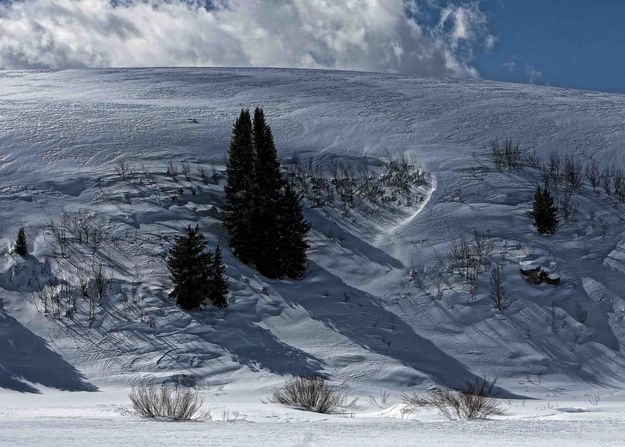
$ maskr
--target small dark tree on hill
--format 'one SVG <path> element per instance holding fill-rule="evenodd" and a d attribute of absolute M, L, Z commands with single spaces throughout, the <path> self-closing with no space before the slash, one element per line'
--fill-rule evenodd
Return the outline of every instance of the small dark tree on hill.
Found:
<path fill-rule="evenodd" d="M 551 234 L 555 233 L 558 221 L 557 218 L 557 208 L 547 188 L 543 189 L 538 187 L 535 193 L 532 212 L 530 214 L 539 233 L 542 234 Z"/>
<path fill-rule="evenodd" d="M 20 227 L 15 244 L 15 248 L 14 249 L 16 254 L 20 256 L 25 257 L 29 254 L 27 242 L 25 232 L 23 227 Z"/>
<path fill-rule="evenodd" d="M 204 237 L 199 231 L 197 227 L 193 228 L 189 226 L 183 236 L 176 237 L 175 244 L 169 253 L 167 263 L 173 285 L 173 289 L 169 295 L 182 309 L 191 310 L 205 303 L 208 296 L 207 289 L 210 278 L 210 269 L 212 261 L 211 252 L 205 252 L 207 243 Z"/>
<path fill-rule="evenodd" d="M 212 258 L 209 270 L 208 297 L 214 306 L 221 308 L 227 307 L 227 296 L 229 291 L 227 279 L 224 274 L 225 268 L 223 261 L 221 248 L 218 244 L 212 255 Z"/>

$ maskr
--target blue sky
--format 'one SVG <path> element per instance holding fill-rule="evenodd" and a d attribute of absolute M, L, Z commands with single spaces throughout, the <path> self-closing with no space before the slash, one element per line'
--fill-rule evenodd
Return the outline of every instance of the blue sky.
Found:
<path fill-rule="evenodd" d="M 362 0 L 195 0 L 0 0 L 0 26 L 0 68 L 40 68 L 174 66 L 257 66 L 338 69 L 389 72 L 429 76 L 478 76 L 485 79 L 542 84 L 583 89 L 625 92 L 625 0 L 381 0 L 377 2 Z M 204 8 L 210 4 L 221 5 L 214 8 Z"/>
<path fill-rule="evenodd" d="M 492 51 L 479 54 L 476 58 L 475 64 L 482 78 L 518 82 L 533 82 L 558 86 L 607 91 L 625 92 L 625 0 L 482 0 L 481 9 L 487 14 L 489 31 L 495 34 L 498 39 Z"/>

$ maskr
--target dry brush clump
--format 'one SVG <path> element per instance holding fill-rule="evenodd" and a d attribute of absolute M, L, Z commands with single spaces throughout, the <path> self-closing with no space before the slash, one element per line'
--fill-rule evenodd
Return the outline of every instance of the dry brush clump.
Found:
<path fill-rule="evenodd" d="M 140 385 L 132 387 L 129 397 L 136 413 L 141 417 L 172 421 L 206 421 L 211 420 L 210 412 L 203 409 L 203 400 L 196 389 L 187 387 L 148 385 Z"/>
<path fill-rule="evenodd" d="M 281 388 L 275 390 L 270 401 L 276 403 L 295 408 L 318 413 L 333 413 L 345 403 L 345 395 L 339 390 L 320 377 L 298 377 L 289 381 Z"/>
<path fill-rule="evenodd" d="M 331 206 L 339 206 L 344 216 L 349 215 L 350 210 L 360 205 L 377 207 L 395 203 L 405 204 L 410 206 L 420 202 L 421 198 L 415 189 L 430 182 L 430 177 L 416 159 L 402 155 L 394 157 L 388 152 L 380 164 L 375 161 L 370 165 L 371 160 L 365 157 L 357 161 L 341 161 L 336 158 L 329 159 L 313 158 L 302 160 L 296 154 L 286 166 L 287 176 L 290 183 L 312 208 Z"/>
<path fill-rule="evenodd" d="M 446 388 L 436 388 L 430 391 L 424 396 L 416 394 L 411 394 L 402 396 L 403 403 L 405 404 L 409 412 L 414 412 L 421 408 L 431 407 L 437 409 L 439 413 L 451 420 L 463 420 L 484 419 L 494 415 L 502 414 L 503 410 L 502 406 L 493 396 L 493 391 L 496 380 L 491 381 L 484 379 L 477 378 L 473 381 L 467 381 L 464 389 L 460 391 L 456 391 Z"/>
<path fill-rule="evenodd" d="M 490 155 L 497 170 L 518 170 L 529 164 L 526 160 L 524 152 L 521 150 L 520 145 L 513 142 L 512 140 L 507 139 L 502 141 L 494 140 L 489 143 Z M 531 156 L 530 162 L 534 162 L 535 157 Z"/>

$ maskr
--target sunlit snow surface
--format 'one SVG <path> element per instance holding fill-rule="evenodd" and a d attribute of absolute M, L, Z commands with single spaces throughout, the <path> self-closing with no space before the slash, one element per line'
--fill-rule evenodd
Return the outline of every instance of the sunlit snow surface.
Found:
<path fill-rule="evenodd" d="M 625 431 L 621 390 L 625 379 L 625 332 L 623 206 L 585 186 L 575 198 L 578 215 L 552 238 L 538 237 L 527 216 L 538 177 L 535 173 L 497 173 L 485 155 L 488 140 L 508 137 L 545 156 L 552 150 L 598 160 L 601 166 L 625 166 L 625 96 L 478 81 L 441 80 L 340 72 L 246 69 L 152 69 L 45 72 L 0 72 L 0 227 L 3 251 L 0 268 L 0 335 L 0 386 L 14 390 L 43 392 L 37 395 L 0 390 L 0 444 L 79 445 L 89 435 L 104 445 L 121 444 L 129 437 L 145 439 L 145 445 L 180 443 L 210 445 L 348 445 L 359 438 L 395 445 L 425 439 L 436 445 L 453 445 L 460 437 L 478 445 L 498 445 L 513 438 L 516 445 L 622 445 Z M 267 281 L 225 252 L 232 292 L 230 309 L 181 312 L 168 299 L 164 256 L 176 233 L 196 222 L 212 243 L 228 244 L 217 210 L 223 185 L 202 184 L 195 170 L 197 164 L 222 171 L 232 123 L 241 107 L 264 106 L 283 159 L 298 151 L 300 157 L 383 158 L 386 153 L 415 155 L 434 179 L 421 205 L 389 215 L 356 213 L 348 221 L 332 210 L 307 210 L 311 231 L 310 269 L 301 281 Z M 40 227 L 61 211 L 91 210 L 105 220 L 113 238 L 101 250 L 114 276 L 109 303 L 92 329 L 81 319 L 59 323 L 41 316 L 31 297 L 53 272 L 75 268 L 89 259 L 83 252 L 55 260 Z M 453 276 L 441 300 L 433 299 L 431 286 L 420 288 L 409 272 L 415 268 L 423 278 L 446 256 L 449 240 L 476 228 L 497 238 L 497 255 L 505 255 L 508 289 L 515 302 L 504 315 L 492 311 L 488 296 L 488 275 L 483 273 L 475 297 Z M 182 373 L 206 388 L 208 405 L 240 412 L 249 420 L 238 425 L 172 425 L 143 422 L 127 413 L 126 386 L 148 377 L 169 380 Z M 495 421 L 457 425 L 427 412 L 400 419 L 399 393 L 426 389 L 433 384 L 460 386 L 475 375 L 497 376 L 502 395 L 538 398 L 538 402 L 507 401 L 507 413 Z M 288 375 L 324 374 L 362 399 L 350 416 L 315 416 L 261 403 Z M 563 280 L 560 287 L 529 285 L 518 272 L 518 262 L 531 251 L 554 261 Z M 23 261 L 7 253 L 19 225 L 25 226 L 35 256 Z M 191 179 L 169 180 L 164 173 L 169 160 L 193 165 Z M 122 157 L 136 168 L 136 180 L 122 180 L 114 171 Z M 555 335 L 545 322 L 552 302 L 557 307 L 561 327 Z M 130 283 L 137 267 L 145 277 L 138 296 L 130 296 Z M 380 409 L 366 400 L 384 389 L 393 397 Z M 589 310 L 585 325 L 575 320 L 576 302 Z M 98 386 L 105 392 L 72 394 L 48 388 L 83 390 Z M 155 189 L 137 181 L 144 171 L 157 180 Z M 599 222 L 609 224 L 604 239 Z M 181 187 L 183 198 L 170 198 Z"/>

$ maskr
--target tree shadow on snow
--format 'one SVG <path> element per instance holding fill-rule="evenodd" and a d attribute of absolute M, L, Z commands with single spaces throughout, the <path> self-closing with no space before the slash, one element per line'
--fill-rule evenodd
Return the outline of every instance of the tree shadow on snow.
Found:
<path fill-rule="evenodd" d="M 322 322 L 328 327 L 343 335 L 364 348 L 374 353 L 395 359 L 404 365 L 425 374 L 436 384 L 457 390 L 465 388 L 467 381 L 474 382 L 478 377 L 462 363 L 439 348 L 429 340 L 419 335 L 407 324 L 397 316 L 383 307 L 374 296 L 349 286 L 337 277 L 312 262 L 306 280 L 282 286 L 277 283 L 273 285 L 281 294 L 287 303 L 304 307 L 312 318 Z M 318 288 L 311 287 L 307 279 L 324 284 L 327 289 L 335 292 L 335 296 L 324 298 L 318 294 Z M 521 397 L 497 386 L 496 391 L 499 398 L 516 398 Z"/>
<path fill-rule="evenodd" d="M 223 321 L 217 324 L 216 331 L 210 335 L 210 341 L 218 344 L 230 352 L 234 359 L 239 363 L 248 367 L 253 371 L 265 369 L 275 374 L 282 375 L 307 376 L 324 376 L 323 370 L 324 366 L 322 361 L 307 353 L 283 342 L 270 331 L 260 326 L 254 321 L 246 319 L 245 315 L 235 312 L 227 312 Z"/>
<path fill-rule="evenodd" d="M 47 342 L 27 329 L 11 316 L 0 310 L 0 388 L 5 388 L 21 392 L 39 393 L 39 390 L 32 384 L 38 384 L 47 387 L 70 391 L 97 391 L 97 387 L 89 383 L 79 371 L 48 347 Z"/>

